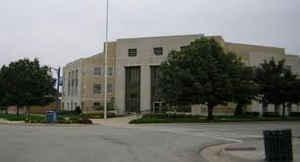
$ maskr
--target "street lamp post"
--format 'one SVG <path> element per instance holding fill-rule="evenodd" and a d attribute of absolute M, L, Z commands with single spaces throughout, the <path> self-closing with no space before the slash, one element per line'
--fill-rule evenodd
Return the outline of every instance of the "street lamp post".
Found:
<path fill-rule="evenodd" d="M 109 0 L 107 0 L 106 13 L 106 34 L 105 49 L 105 81 L 104 96 L 104 118 L 106 121 L 107 117 L 107 65 L 108 49 L 108 26 L 109 22 L 108 24 L 109 12 Z"/>

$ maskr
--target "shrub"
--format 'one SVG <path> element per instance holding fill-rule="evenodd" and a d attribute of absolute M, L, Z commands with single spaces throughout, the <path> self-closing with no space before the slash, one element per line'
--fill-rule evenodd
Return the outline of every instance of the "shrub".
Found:
<path fill-rule="evenodd" d="M 80 117 L 85 118 L 96 119 L 100 119 L 104 118 L 104 114 L 102 113 L 83 113 L 85 114 L 80 114 Z M 114 113 L 107 113 L 107 117 L 111 118 L 116 117 L 116 114 Z"/>
<path fill-rule="evenodd" d="M 245 115 L 248 116 L 257 117 L 261 114 L 258 112 L 246 112 Z"/>
<path fill-rule="evenodd" d="M 78 105 L 75 109 L 74 113 L 79 114 L 83 113 L 82 112 L 81 108 L 80 108 Z"/>
<path fill-rule="evenodd" d="M 263 115 L 263 117 L 280 117 L 280 115 L 275 112 L 265 112 Z"/>
<path fill-rule="evenodd" d="M 78 115 L 78 114 L 74 112 L 76 111 L 70 111 L 60 110 L 62 111 L 58 111 L 58 115 L 61 116 L 65 116 L 74 115 Z"/>
<path fill-rule="evenodd" d="M 200 118 L 200 116 L 196 115 L 183 114 L 169 113 L 162 113 L 158 114 L 154 113 L 149 113 L 151 114 L 147 114 L 143 115 L 143 118 L 149 118 L 164 119 L 177 119 L 192 118 Z"/>
<path fill-rule="evenodd" d="M 300 112 L 290 112 L 290 115 L 288 116 L 293 117 L 300 117 Z"/>
<path fill-rule="evenodd" d="M 80 118 L 79 123 L 82 124 L 92 124 L 92 121 L 88 118 Z"/>
<path fill-rule="evenodd" d="M 233 116 L 236 118 L 254 118 L 259 117 L 260 113 L 258 112 L 246 112 L 242 114 L 237 116 Z"/>

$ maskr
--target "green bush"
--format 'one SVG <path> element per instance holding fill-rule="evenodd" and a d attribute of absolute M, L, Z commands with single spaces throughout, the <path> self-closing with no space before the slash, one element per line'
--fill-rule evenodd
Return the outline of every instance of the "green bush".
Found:
<path fill-rule="evenodd" d="M 170 118 L 172 119 L 187 118 L 199 118 L 202 116 L 194 115 L 183 114 L 169 113 L 170 114 L 166 113 L 162 113 L 158 114 L 154 113 L 149 113 L 151 114 L 147 114 L 143 115 L 143 118 L 153 118 L 162 119 L 166 119 Z"/>
<path fill-rule="evenodd" d="M 263 115 L 263 117 L 275 117 L 276 118 L 281 116 L 275 112 L 265 112 Z"/>
<path fill-rule="evenodd" d="M 74 113 L 79 114 L 83 113 L 82 112 L 81 108 L 78 106 L 77 106 L 74 111 Z"/>
<path fill-rule="evenodd" d="M 80 118 L 79 123 L 82 124 L 92 124 L 92 121 L 88 118 Z"/>
<path fill-rule="evenodd" d="M 300 117 L 300 112 L 290 112 L 290 115 L 288 116 L 293 117 Z"/>
<path fill-rule="evenodd" d="M 260 115 L 260 113 L 258 112 L 246 112 L 245 114 L 246 116 L 255 117 L 259 117 Z"/>
<path fill-rule="evenodd" d="M 84 118 L 97 119 L 103 119 L 104 118 L 104 114 L 102 113 L 82 113 L 84 114 L 80 114 L 80 117 Z M 107 113 L 107 117 L 111 118 L 116 117 L 116 114 L 114 113 Z"/>
<path fill-rule="evenodd" d="M 72 111 L 68 111 L 62 110 L 63 111 L 58 111 L 57 115 L 58 114 L 60 116 L 69 116 L 78 115 L 81 113 L 77 113 L 80 111 L 79 110 L 75 111 L 77 110 Z"/>

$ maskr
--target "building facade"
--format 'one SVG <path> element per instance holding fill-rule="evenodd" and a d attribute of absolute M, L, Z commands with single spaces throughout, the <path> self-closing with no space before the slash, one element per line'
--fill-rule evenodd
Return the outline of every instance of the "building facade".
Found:
<path fill-rule="evenodd" d="M 109 77 L 108 87 L 109 91 L 108 100 L 113 99 L 115 108 L 121 113 L 134 112 L 145 112 L 153 110 L 153 105 L 159 101 L 156 96 L 156 88 L 159 65 L 166 60 L 169 53 L 173 50 L 179 50 L 193 41 L 205 36 L 200 33 L 195 35 L 172 36 L 158 37 L 135 38 L 121 39 L 109 43 L 108 60 L 108 66 L 113 69 L 113 74 L 108 69 Z M 64 66 L 63 106 L 65 110 L 71 110 L 78 106 L 82 107 L 84 111 L 94 111 L 96 106 L 103 104 L 104 96 L 103 90 L 104 82 L 104 54 L 103 53 L 84 59 L 80 59 Z M 295 73 L 300 74 L 300 58 L 295 55 L 286 55 L 283 48 L 260 46 L 226 42 L 221 36 L 210 36 L 208 37 L 217 40 L 226 52 L 230 51 L 236 53 L 247 66 L 258 66 L 266 60 L 274 59 L 277 60 L 286 59 L 287 63 Z M 255 102 L 248 107 L 249 111 L 261 111 L 260 104 Z M 195 104 L 192 109 L 195 112 L 199 111 L 199 113 L 204 112 L 205 108 Z M 227 113 L 228 108 L 220 107 L 217 111 Z"/>
<path fill-rule="evenodd" d="M 86 112 L 92 112 L 96 110 L 100 110 L 103 108 L 104 98 L 104 74 L 105 70 L 104 57 L 104 52 L 87 58 L 83 58 L 75 61 L 64 66 L 63 71 L 63 88 L 62 93 L 63 97 L 62 102 L 62 108 L 65 110 L 75 110 L 76 107 L 80 107 Z M 108 95 L 108 101 L 112 103 L 114 99 L 115 85 L 115 49 L 116 44 L 113 42 L 108 44 L 108 85 L 107 89 Z"/>

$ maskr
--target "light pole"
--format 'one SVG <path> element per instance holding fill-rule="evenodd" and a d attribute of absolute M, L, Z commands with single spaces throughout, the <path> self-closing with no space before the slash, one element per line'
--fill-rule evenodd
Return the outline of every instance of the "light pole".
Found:
<path fill-rule="evenodd" d="M 104 87 L 105 85 L 104 92 L 104 118 L 106 121 L 107 117 L 107 65 L 108 49 L 108 22 L 109 14 L 108 16 L 109 12 L 109 0 L 107 0 L 106 13 L 106 34 L 105 49 L 105 83 Z"/>

